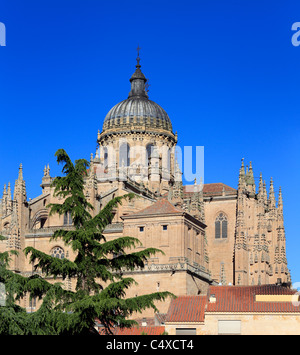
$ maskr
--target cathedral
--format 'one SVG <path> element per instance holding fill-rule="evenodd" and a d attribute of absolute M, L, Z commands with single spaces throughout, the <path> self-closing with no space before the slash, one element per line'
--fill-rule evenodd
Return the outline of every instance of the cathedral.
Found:
<path fill-rule="evenodd" d="M 287 264 L 281 188 L 276 202 L 272 179 L 267 188 L 261 173 L 258 186 L 256 186 L 251 162 L 246 166 L 243 159 L 236 175 L 237 187 L 230 187 L 223 183 L 196 184 L 184 185 L 176 154 L 177 134 L 173 132 L 172 123 L 166 111 L 148 97 L 147 80 L 142 71 L 138 54 L 136 68 L 130 79 L 131 88 L 127 98 L 110 109 L 97 136 L 97 149 L 95 155 L 91 154 L 90 164 L 85 183 L 85 193 L 96 214 L 113 198 L 133 191 L 138 198 L 124 202 L 114 210 L 114 221 L 105 229 L 104 234 L 107 240 L 125 236 L 138 238 L 142 244 L 138 248 L 154 247 L 164 251 L 148 259 L 144 268 L 129 272 L 125 270 L 124 274 L 129 273 L 138 283 L 128 290 L 128 297 L 159 291 L 168 291 L 178 296 L 205 294 L 210 285 L 253 285 L 276 284 L 291 286 L 291 277 Z M 49 242 L 54 231 L 59 228 L 73 229 L 71 215 L 49 215 L 48 203 L 61 203 L 58 197 L 54 197 L 49 165 L 45 167 L 41 181 L 41 194 L 33 199 L 27 199 L 22 164 L 12 191 L 10 183 L 4 186 L 3 195 L 0 201 L 0 234 L 7 238 L 0 242 L 0 252 L 12 249 L 19 250 L 19 256 L 13 256 L 10 267 L 16 272 L 26 275 L 33 274 L 33 268 L 22 252 L 25 247 L 30 246 L 59 258 L 74 258 L 73 251 L 59 240 Z M 37 305 L 30 298 L 22 300 L 28 311 L 34 310 Z M 71 290 L 74 284 L 72 279 L 64 279 L 64 286 Z M 160 312 L 165 313 L 170 303 L 166 302 L 159 305 Z"/>

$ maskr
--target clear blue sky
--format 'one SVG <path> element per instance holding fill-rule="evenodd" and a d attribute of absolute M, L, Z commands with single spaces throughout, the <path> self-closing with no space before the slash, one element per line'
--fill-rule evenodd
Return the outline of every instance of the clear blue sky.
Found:
<path fill-rule="evenodd" d="M 32 198 L 39 195 L 44 166 L 49 163 L 52 177 L 61 173 L 53 154 L 59 148 L 64 148 L 73 159 L 84 157 L 89 159 L 91 153 L 95 153 L 97 132 L 101 128 L 105 115 L 112 106 L 126 98 L 130 90 L 129 78 L 134 71 L 137 43 L 142 49 L 140 54 L 142 69 L 151 84 L 149 96 L 167 111 L 178 134 L 180 146 L 205 146 L 205 183 L 220 182 L 236 187 L 242 157 L 247 165 L 252 160 L 256 181 L 261 171 L 268 185 L 272 176 L 277 196 L 280 185 L 283 190 L 288 266 L 291 270 L 293 283 L 300 282 L 299 254 L 300 248 L 298 220 L 300 195 L 299 181 L 300 101 L 300 48 L 292 45 L 292 24 L 300 21 L 300 4 L 298 0 L 270 0 L 160 1 L 42 0 L 0 0 L 0 21 L 6 25 L 6 47 L 0 47 L 0 105 L 1 113 L 0 164 L 0 188 L 10 181 L 12 185 L 17 177 L 19 164 L 23 164 L 28 196 Z"/>

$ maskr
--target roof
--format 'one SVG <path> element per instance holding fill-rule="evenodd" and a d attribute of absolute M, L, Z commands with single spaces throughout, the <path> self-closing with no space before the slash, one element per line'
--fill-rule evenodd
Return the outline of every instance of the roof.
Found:
<path fill-rule="evenodd" d="M 180 296 L 171 301 L 169 309 L 166 318 L 165 322 L 204 322 L 205 307 L 207 300 L 207 296 Z"/>
<path fill-rule="evenodd" d="M 133 216 L 144 216 L 148 215 L 167 214 L 181 214 L 185 212 L 179 208 L 175 208 L 167 199 L 163 198 L 157 201 L 152 205 L 132 214 L 121 217 L 125 218 Z"/>
<path fill-rule="evenodd" d="M 237 190 L 223 183 L 210 183 L 208 184 L 204 184 L 203 187 L 203 195 L 206 196 L 213 196 L 222 195 L 223 193 L 223 188 L 224 190 L 226 195 L 233 195 L 237 193 Z M 193 193 L 194 189 L 194 185 L 185 185 L 184 187 L 183 185 L 183 190 L 184 194 L 188 195 Z"/>
<path fill-rule="evenodd" d="M 216 300 L 214 303 L 208 302 L 206 312 L 249 312 L 253 313 L 258 312 L 300 312 L 300 307 L 297 302 L 295 304 L 291 301 L 282 302 L 262 301 L 256 301 L 256 295 L 291 295 L 296 294 L 297 291 L 285 287 L 274 285 L 263 285 L 259 286 L 210 286 L 209 291 L 210 295 L 214 294 Z"/>
<path fill-rule="evenodd" d="M 135 72 L 130 79 L 131 85 L 131 90 L 129 93 L 128 98 L 118 103 L 109 110 L 104 120 L 103 127 L 103 132 L 112 128 L 123 131 L 132 130 L 133 125 L 142 128 L 144 125 L 147 130 L 153 128 L 167 131 L 173 134 L 171 121 L 166 111 L 159 105 L 153 101 L 149 100 L 145 84 L 146 84 L 147 80 L 139 67 L 142 67 L 137 63 Z M 139 63 L 139 58 L 137 58 L 138 62 Z"/>
<path fill-rule="evenodd" d="M 165 316 L 165 323 L 203 323 L 205 319 L 205 315 L 214 312 L 230 314 L 231 313 L 298 313 L 300 316 L 300 301 L 293 302 L 291 297 L 286 297 L 294 295 L 299 299 L 297 290 L 277 285 L 257 285 L 255 286 L 210 286 L 206 295 L 192 296 L 179 296 L 171 301 L 168 312 Z M 165 327 L 161 325 L 159 326 L 137 326 L 130 328 L 114 328 L 114 335 L 140 335 L 144 334 L 151 335 L 160 335 L 165 331 Z M 104 328 L 100 328 L 99 335 L 105 335 Z M 290 301 L 274 301 L 274 300 L 288 298 Z M 261 301 L 256 301 L 258 295 Z M 214 301 L 210 300 L 213 295 Z M 270 297 L 260 297 L 266 295 Z"/>
<path fill-rule="evenodd" d="M 164 324 L 165 323 L 167 314 L 165 313 L 156 313 L 155 316 L 157 320 L 160 324 Z"/>
<path fill-rule="evenodd" d="M 124 329 L 119 328 L 115 328 L 113 334 L 116 335 L 160 335 L 165 331 L 165 327 L 163 326 L 139 326 L 141 327 L 122 328 Z M 101 335 L 105 335 L 105 332 L 104 327 L 99 329 L 99 334 Z"/>
<path fill-rule="evenodd" d="M 268 313 L 300 313 L 300 301 L 293 302 L 291 296 L 289 301 L 276 301 L 276 299 L 284 299 L 284 297 L 275 298 L 277 296 L 298 295 L 297 291 L 289 288 L 275 285 L 263 285 L 259 286 L 210 286 L 207 295 L 197 296 L 180 296 L 172 300 L 165 321 L 166 323 L 175 322 L 191 323 L 192 322 L 204 322 L 205 316 L 208 312 L 230 313 L 234 312 L 255 313 L 261 312 Z M 258 295 L 271 295 L 271 297 L 260 297 L 258 302 L 256 299 Z M 210 296 L 214 296 L 214 302 L 210 302 Z"/>

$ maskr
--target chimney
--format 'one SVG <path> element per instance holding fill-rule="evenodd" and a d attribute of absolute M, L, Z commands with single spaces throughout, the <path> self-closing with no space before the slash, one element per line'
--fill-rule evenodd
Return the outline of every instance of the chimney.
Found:
<path fill-rule="evenodd" d="M 216 301 L 216 299 L 215 294 L 211 294 L 209 297 L 209 302 L 211 303 L 215 303 Z"/>

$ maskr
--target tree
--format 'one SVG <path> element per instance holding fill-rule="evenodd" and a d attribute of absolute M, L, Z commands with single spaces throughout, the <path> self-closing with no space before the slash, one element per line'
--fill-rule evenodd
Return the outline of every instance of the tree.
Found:
<path fill-rule="evenodd" d="M 36 335 L 59 334 L 60 331 L 58 319 L 66 316 L 60 312 L 53 309 L 53 302 L 58 301 L 64 292 L 59 283 L 51 284 L 38 275 L 33 275 L 29 277 L 25 277 L 8 269 L 10 260 L 10 254 L 18 255 L 17 251 L 12 250 L 0 253 L 0 283 L 1 287 L 0 320 L 0 335 Z M 31 299 L 35 297 L 39 298 L 43 298 L 43 304 L 37 312 L 31 314 L 26 312 L 27 311 L 16 303 L 27 294 L 29 294 Z M 0 240 L 5 240 L 5 237 L 0 236 Z"/>
<path fill-rule="evenodd" d="M 62 163 L 64 176 L 55 178 L 52 183 L 54 190 L 54 196 L 59 196 L 63 198 L 63 204 L 49 204 L 50 215 L 57 213 L 63 216 L 66 212 L 71 214 L 75 230 L 58 229 L 53 233 L 52 240 L 61 238 L 67 246 L 71 247 L 77 256 L 73 261 L 66 259 L 59 259 L 46 254 L 32 247 L 25 248 L 25 254 L 30 256 L 30 260 L 34 265 L 34 269 L 42 272 L 45 278 L 49 277 L 66 279 L 67 277 L 76 279 L 76 288 L 74 292 L 64 290 L 60 283 L 51 284 L 36 274 L 31 280 L 34 290 L 29 287 L 27 282 L 22 279 L 23 285 L 22 291 L 19 291 L 18 297 L 24 296 L 24 289 L 39 297 L 44 296 L 41 310 L 35 312 L 39 324 L 43 323 L 48 330 L 56 334 L 81 334 L 89 331 L 93 328 L 95 320 L 99 319 L 105 327 L 107 333 L 111 335 L 113 326 L 129 327 L 137 323 L 127 318 L 135 312 L 141 312 L 149 307 L 158 312 L 154 301 L 163 301 L 168 297 L 175 297 L 170 292 L 158 292 L 132 298 L 126 298 L 126 290 L 136 282 L 130 277 L 123 277 L 123 270 L 133 270 L 138 267 L 143 268 L 146 260 L 152 255 L 163 252 L 154 248 L 148 248 L 141 251 L 129 251 L 141 243 L 138 239 L 127 236 L 107 241 L 103 235 L 104 228 L 112 222 L 113 216 L 112 210 L 125 199 L 133 199 L 135 194 L 128 194 L 114 198 L 93 218 L 91 214 L 93 207 L 88 201 L 84 193 L 84 182 L 89 164 L 85 159 L 76 160 L 74 165 L 64 149 L 60 149 L 55 153 L 58 163 Z"/>

